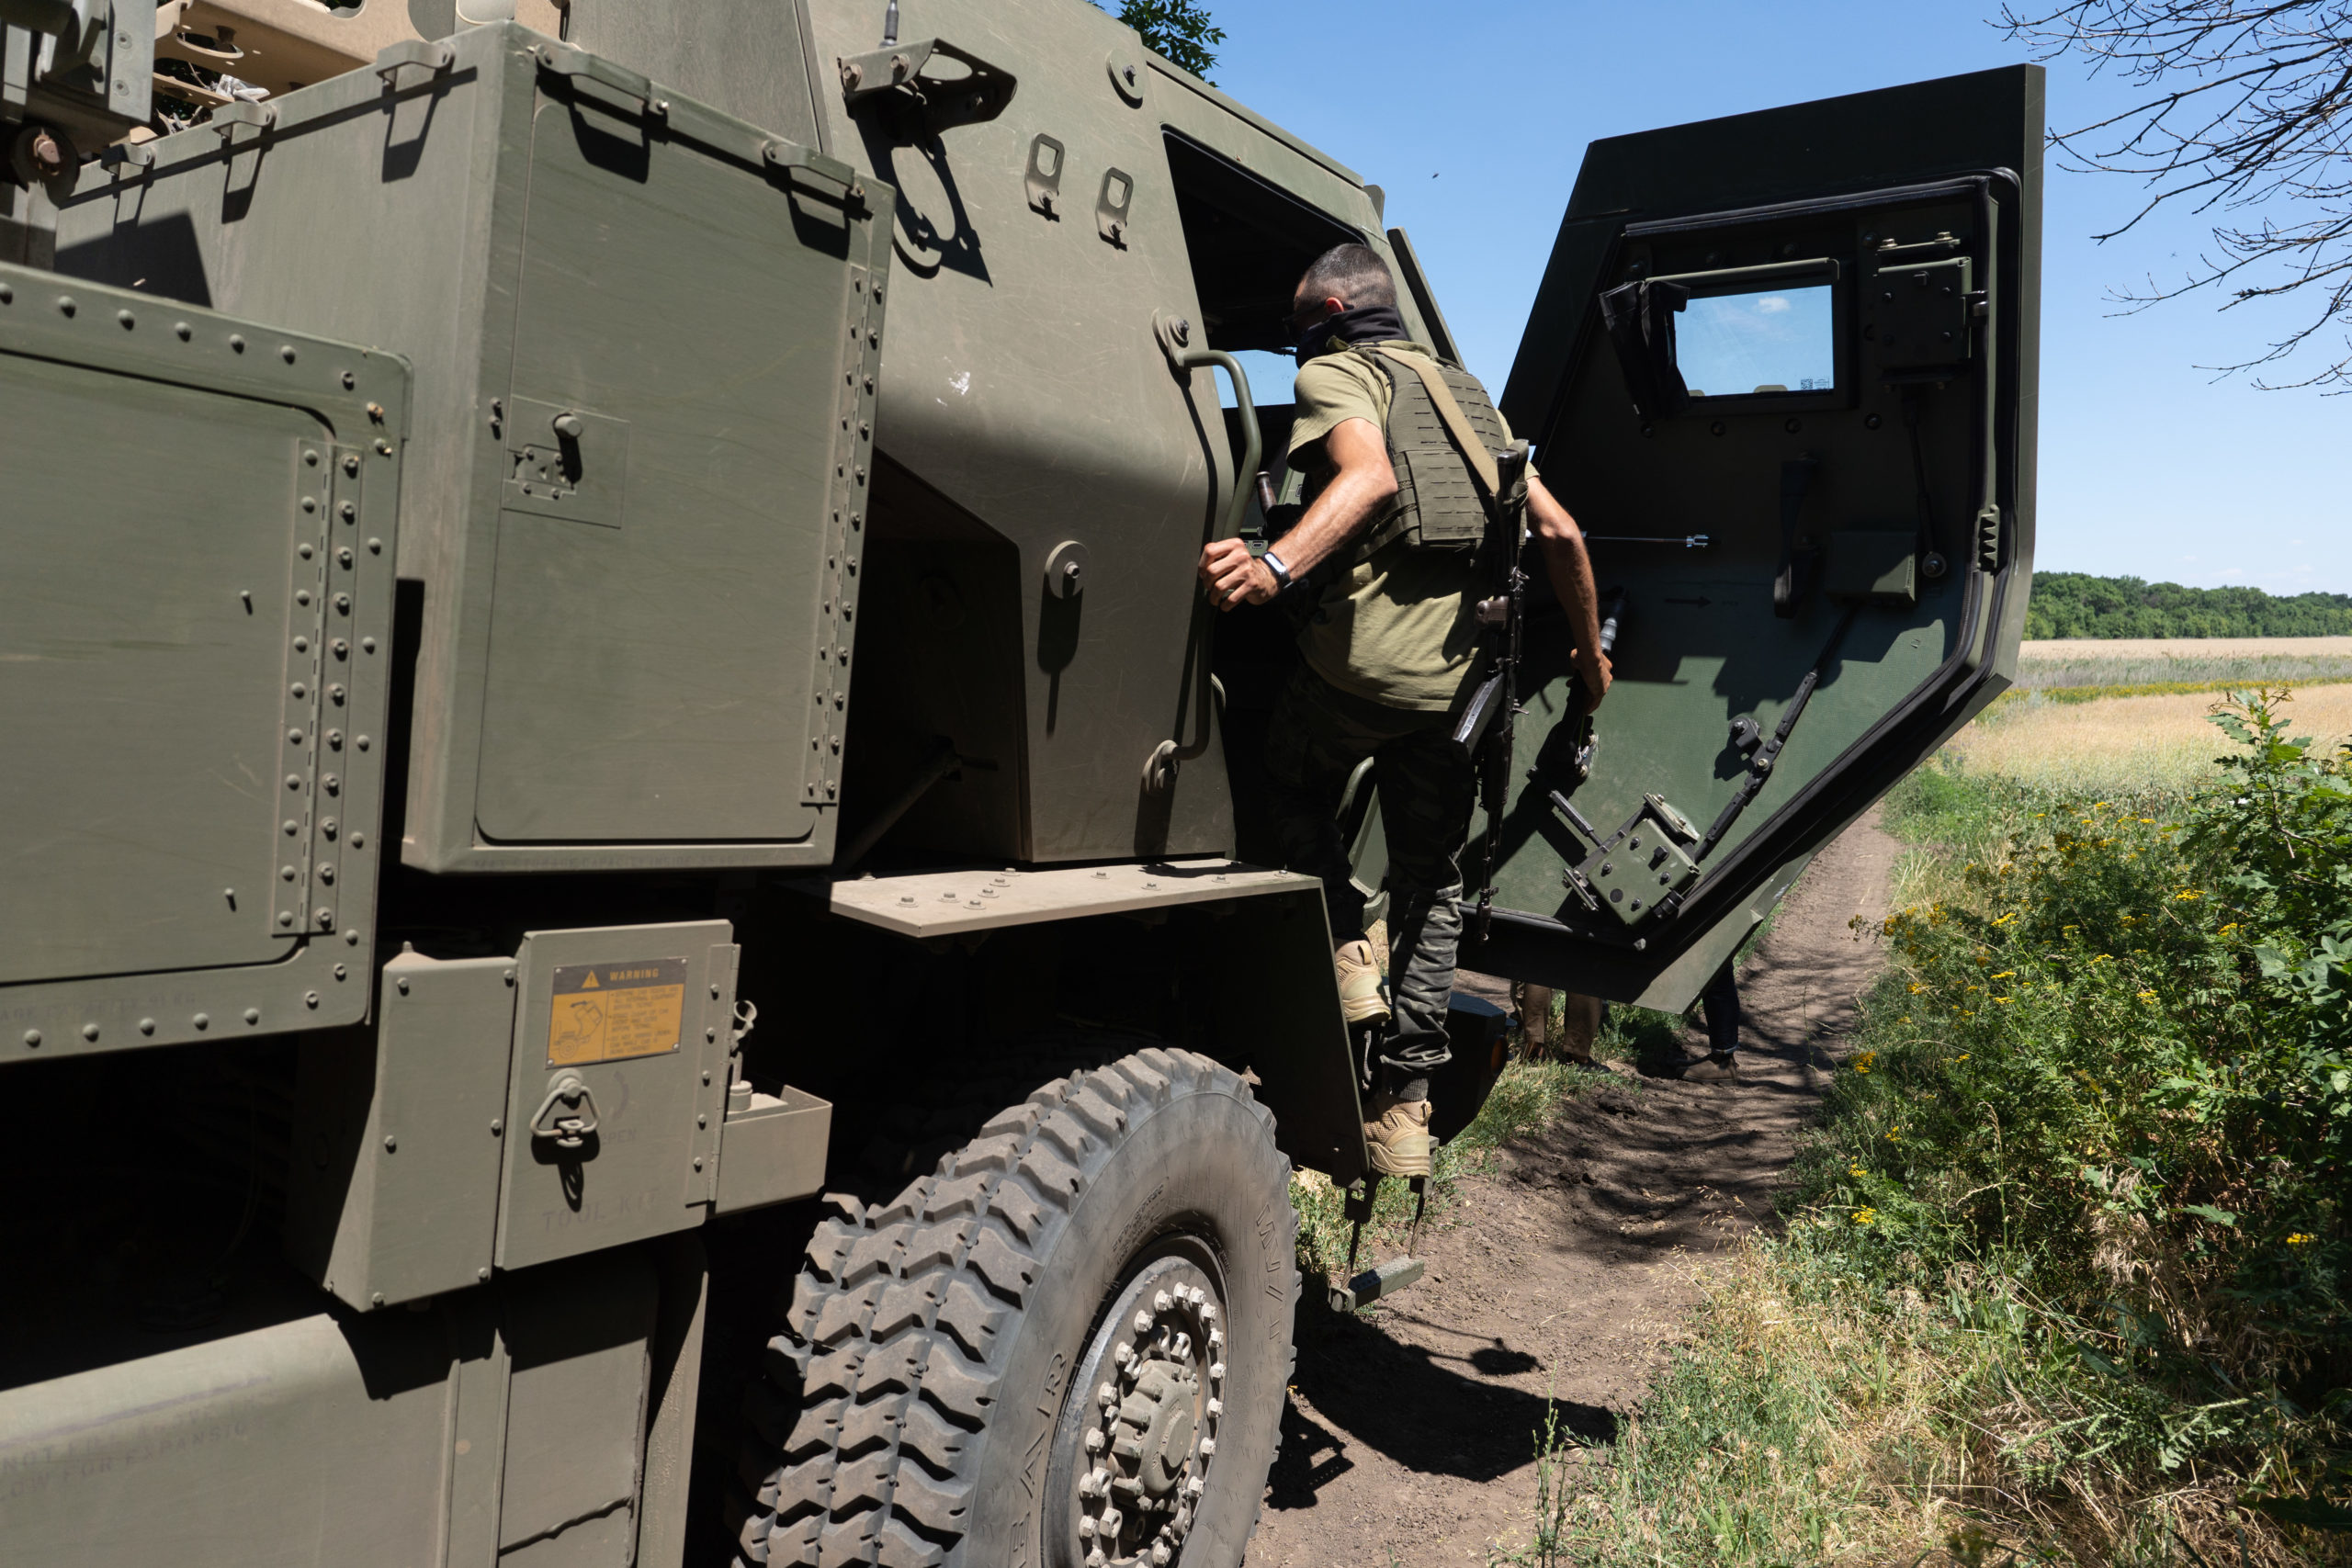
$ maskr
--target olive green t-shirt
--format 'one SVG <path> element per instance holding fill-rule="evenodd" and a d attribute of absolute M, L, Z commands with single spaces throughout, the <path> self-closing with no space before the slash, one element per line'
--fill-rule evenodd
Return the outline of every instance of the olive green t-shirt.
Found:
<path fill-rule="evenodd" d="M 1306 661 L 1318 675 L 1341 690 L 1393 707 L 1440 711 L 1451 708 L 1477 667 L 1476 606 L 1487 584 L 1475 549 L 1415 548 L 1400 536 L 1325 587 L 1299 639 Z M 1355 354 L 1333 351 L 1302 366 L 1295 378 L 1295 417 L 1288 449 L 1292 465 L 1317 481 L 1333 471 L 1320 443 L 1342 421 L 1362 417 L 1385 431 L 1394 390 L 1385 375 Z M 1429 348 L 1400 340 L 1389 345 L 1430 357 Z"/>

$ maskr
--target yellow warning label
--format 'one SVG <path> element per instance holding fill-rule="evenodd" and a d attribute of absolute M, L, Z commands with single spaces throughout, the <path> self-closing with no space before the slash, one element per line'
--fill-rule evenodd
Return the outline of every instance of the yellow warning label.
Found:
<path fill-rule="evenodd" d="M 597 964 L 562 965 L 555 970 L 547 1058 L 550 1067 L 619 1060 L 674 1051 L 680 1049 L 687 972 L 686 959 L 679 957 Z"/>

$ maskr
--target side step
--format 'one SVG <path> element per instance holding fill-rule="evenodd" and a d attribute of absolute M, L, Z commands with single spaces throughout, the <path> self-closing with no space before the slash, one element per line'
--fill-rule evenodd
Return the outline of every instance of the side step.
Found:
<path fill-rule="evenodd" d="M 1328 1300 L 1332 1312 L 1351 1313 L 1377 1300 L 1400 1292 L 1417 1282 L 1424 1273 L 1425 1260 L 1418 1257 L 1400 1256 L 1356 1275 L 1344 1285 L 1330 1286 Z"/>

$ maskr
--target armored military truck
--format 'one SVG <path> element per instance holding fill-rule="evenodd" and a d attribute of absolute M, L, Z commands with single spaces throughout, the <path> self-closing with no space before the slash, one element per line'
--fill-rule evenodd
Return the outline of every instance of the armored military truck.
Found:
<path fill-rule="evenodd" d="M 1360 1055 L 1339 1016 L 1319 890 L 1273 864 L 1259 759 L 1293 644 L 1278 611 L 1209 615 L 1192 578 L 1204 539 L 1265 531 L 1291 411 L 1252 399 L 1243 354 L 1286 348 L 1289 288 L 1313 255 L 1360 240 L 1392 262 L 1415 335 L 1458 358 L 1429 281 L 1361 175 L 1166 62 L 1080 0 L 0 0 L 9 176 L 0 180 L 0 1116 L 11 1176 L 0 1401 L 0 1558 L 35 1564 L 1238 1563 L 1274 1454 L 1299 1299 L 1290 1172 L 1361 1181 Z M 1609 140 L 1589 149 L 1502 404 L 1582 525 L 1618 621 L 1616 689 L 1589 728 L 1569 680 L 1565 615 L 1532 591 L 1516 705 L 1468 872 L 1493 906 L 1471 966 L 1660 1008 L 1683 1007 L 1817 849 L 2006 685 L 2020 630 L 2031 547 L 2041 77 L 2022 67 Z M 1466 1117 L 1498 1063 L 1499 1019 L 1464 1001 L 1442 1111 Z M 1341 808 L 1365 887 L 1382 882 L 1379 779 L 1361 776 Z"/>

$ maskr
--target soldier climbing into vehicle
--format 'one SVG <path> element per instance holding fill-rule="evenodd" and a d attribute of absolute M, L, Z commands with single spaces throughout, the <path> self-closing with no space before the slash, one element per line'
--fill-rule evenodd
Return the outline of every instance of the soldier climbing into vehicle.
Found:
<path fill-rule="evenodd" d="M 1290 595 L 1300 602 L 1302 663 L 1278 702 L 1267 750 L 1273 809 L 1287 865 L 1322 879 L 1343 1010 L 1350 1026 L 1375 1030 L 1382 1081 L 1367 1107 L 1365 1132 L 1376 1172 L 1426 1177 L 1432 1158 L 1429 1077 L 1450 1059 L 1447 1016 L 1464 919 L 1462 863 L 1478 776 L 1456 723 L 1504 653 L 1478 609 L 1502 570 L 1510 571 L 1532 530 L 1577 645 L 1573 662 L 1589 712 L 1610 686 L 1593 577 L 1578 526 L 1529 468 L 1522 516 L 1499 464 L 1514 439 L 1479 382 L 1408 336 L 1388 265 L 1368 246 L 1343 243 L 1315 260 L 1296 285 L 1291 319 L 1298 364 L 1288 460 L 1303 478 L 1304 512 L 1261 555 L 1238 537 L 1206 546 L 1198 573 L 1220 610 Z M 1336 821 L 1340 796 L 1353 769 L 1372 757 L 1388 852 L 1386 918 L 1369 926 Z"/>

